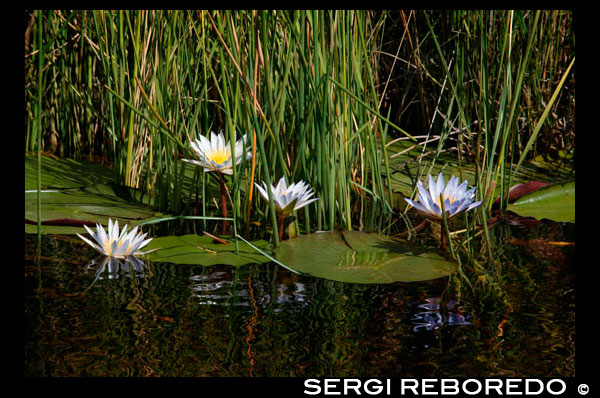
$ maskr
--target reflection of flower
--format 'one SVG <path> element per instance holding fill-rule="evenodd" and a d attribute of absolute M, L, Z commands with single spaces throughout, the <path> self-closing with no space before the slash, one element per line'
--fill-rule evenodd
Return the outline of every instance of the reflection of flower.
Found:
<path fill-rule="evenodd" d="M 96 224 L 96 232 L 84 225 L 84 226 L 96 243 L 93 242 L 81 235 L 77 234 L 80 238 L 93 247 L 97 251 L 107 256 L 118 258 L 123 258 L 127 256 L 143 254 L 145 253 L 137 251 L 151 242 L 152 238 L 144 240 L 147 233 L 137 233 L 138 225 L 127 234 L 127 224 L 119 234 L 118 219 L 113 223 L 109 218 L 108 235 L 100 224 Z"/>
<path fill-rule="evenodd" d="M 293 183 L 287 186 L 283 176 L 279 181 L 276 187 L 271 186 L 271 190 L 273 195 L 273 200 L 278 214 L 286 216 L 289 215 L 294 211 L 299 209 L 319 199 L 310 197 L 315 193 L 301 180 L 297 183 Z M 256 183 L 255 184 L 263 198 L 268 201 L 269 199 L 266 185 L 263 181 L 263 187 Z"/>
<path fill-rule="evenodd" d="M 226 142 L 222 131 L 217 135 L 211 132 L 211 138 L 209 139 L 201 135 L 199 139 L 192 142 L 191 146 L 199 160 L 182 159 L 185 161 L 203 167 L 205 172 L 215 171 L 230 175 L 233 174 L 232 167 L 232 158 L 230 142 Z M 239 140 L 235 142 L 235 165 L 239 164 L 245 156 L 246 160 L 252 157 L 251 148 L 246 147 L 246 153 L 244 153 L 244 143 L 246 139 L 246 134 Z"/>
<path fill-rule="evenodd" d="M 443 218 L 441 208 L 440 195 L 442 195 L 444 202 L 444 207 L 448 218 L 449 218 L 463 211 L 468 211 L 480 205 L 481 201 L 474 202 L 474 194 L 475 188 L 467 189 L 468 182 L 466 180 L 458 186 L 459 178 L 453 175 L 446 186 L 444 180 L 442 173 L 440 173 L 436 183 L 430 174 L 428 177 L 429 183 L 429 190 L 426 190 L 422 182 L 418 180 L 417 185 L 420 194 L 417 194 L 418 202 L 405 198 L 406 201 L 427 218 L 440 221 Z"/>
<path fill-rule="evenodd" d="M 427 310 L 414 313 L 411 320 L 413 325 L 413 331 L 417 331 L 423 329 L 428 331 L 432 330 L 436 330 L 445 325 L 454 326 L 458 326 L 469 325 L 472 317 L 469 312 L 464 311 L 465 304 L 460 304 L 453 300 L 449 300 L 445 305 L 441 305 L 440 298 L 426 298 L 425 303 L 417 305 L 417 308 Z"/>
<path fill-rule="evenodd" d="M 100 275 L 106 271 L 108 272 L 108 279 L 115 279 L 119 278 L 119 271 L 122 270 L 128 278 L 132 273 L 133 269 L 133 276 L 143 276 L 147 269 L 147 265 L 140 259 L 134 256 L 128 256 L 120 259 L 110 256 L 99 256 L 90 262 L 87 267 L 89 269 L 95 269 L 94 279 L 98 279 Z"/>

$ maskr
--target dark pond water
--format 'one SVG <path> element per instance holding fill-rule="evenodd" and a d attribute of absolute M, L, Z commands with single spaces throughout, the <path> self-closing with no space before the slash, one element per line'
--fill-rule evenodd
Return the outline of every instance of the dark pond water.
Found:
<path fill-rule="evenodd" d="M 456 277 L 425 282 L 378 285 L 347 284 L 291 273 L 275 264 L 250 265 L 239 268 L 224 265 L 208 267 L 162 263 L 128 264 L 128 269 L 94 276 L 100 263 L 91 263 L 95 253 L 76 237 L 44 236 L 38 250 L 37 236 L 25 235 L 25 375 L 30 376 L 327 376 L 420 377 L 503 376 L 574 376 L 575 278 L 575 246 L 553 242 L 574 242 L 574 224 L 540 223 L 532 229 L 506 228 L 494 232 L 501 242 L 497 255 L 498 263 L 488 278 L 472 282 L 476 287 L 473 291 Z"/>

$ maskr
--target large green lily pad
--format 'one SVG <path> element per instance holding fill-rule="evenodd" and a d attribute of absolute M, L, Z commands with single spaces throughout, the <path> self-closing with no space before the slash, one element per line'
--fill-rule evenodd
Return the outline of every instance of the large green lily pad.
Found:
<path fill-rule="evenodd" d="M 508 206 L 508 209 L 522 216 L 529 217 L 533 217 L 537 219 L 548 219 L 559 222 L 575 222 L 575 181 L 570 182 L 550 185 L 523 196 L 513 203 Z"/>
<path fill-rule="evenodd" d="M 59 159 L 48 156 L 41 156 L 41 189 L 82 187 L 97 184 L 110 184 L 114 179 L 112 170 L 105 166 L 83 160 L 63 159 Z M 33 156 L 25 156 L 25 190 L 35 190 L 37 187 L 37 157 Z"/>
<path fill-rule="evenodd" d="M 419 248 L 371 233 L 342 231 L 344 232 L 324 232 L 305 235 L 298 238 L 282 242 L 275 252 L 276 259 L 296 271 L 327 279 L 344 282 L 368 284 L 423 281 L 447 276 L 456 271 L 456 264 L 435 252 L 425 251 Z"/>
<path fill-rule="evenodd" d="M 211 265 L 222 264 L 226 264 L 234 266 L 240 266 L 252 263 L 263 263 L 271 261 L 267 257 L 261 254 L 247 244 L 242 241 L 238 242 L 239 251 L 236 252 L 235 242 L 231 241 L 227 244 L 213 243 L 213 239 L 208 236 L 201 236 L 193 234 L 188 235 L 160 237 L 154 238 L 148 245 L 143 248 L 143 251 L 155 249 L 161 249 L 141 256 L 143 258 L 155 262 L 166 262 L 178 264 Z M 264 251 L 268 251 L 269 243 L 263 240 L 252 241 L 253 245 Z"/>
<path fill-rule="evenodd" d="M 48 157 L 42 157 L 42 172 L 41 217 L 42 221 L 68 220 L 87 221 L 107 225 L 109 218 L 120 220 L 120 225 L 130 224 L 130 226 L 162 216 L 134 199 L 139 192 L 133 189 L 112 183 L 112 171 L 107 167 L 84 161 L 77 161 L 70 159 L 56 159 Z M 37 166 L 31 157 L 25 157 L 25 219 L 30 221 L 37 222 L 37 192 L 27 192 L 35 189 Z M 42 234 L 73 234 L 86 232 L 83 227 L 48 225 L 42 225 Z M 37 233 L 37 225 L 25 223 L 25 233 Z"/>
<path fill-rule="evenodd" d="M 41 207 L 42 221 L 70 219 L 75 220 L 96 222 L 104 225 L 108 225 L 108 218 L 119 220 L 121 225 L 128 224 L 132 226 L 138 223 L 156 218 L 161 216 L 148 208 L 122 196 L 119 188 L 111 185 L 98 184 L 88 187 L 57 190 L 53 192 L 45 192 L 41 193 L 42 206 Z M 25 193 L 25 219 L 37 221 L 37 193 Z M 46 225 L 42 225 L 42 233 L 67 234 L 84 233 L 85 229 L 81 227 Z M 25 224 L 25 233 L 37 233 L 37 225 Z"/>

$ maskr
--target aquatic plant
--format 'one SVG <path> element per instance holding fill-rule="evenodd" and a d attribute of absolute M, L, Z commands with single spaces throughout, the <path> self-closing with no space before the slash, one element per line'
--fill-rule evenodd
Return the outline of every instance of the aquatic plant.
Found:
<path fill-rule="evenodd" d="M 446 186 L 442 173 L 440 173 L 436 182 L 431 175 L 428 175 L 429 190 L 426 189 L 422 181 L 417 181 L 417 187 L 419 191 L 418 198 L 418 202 L 405 198 L 405 200 L 424 216 L 435 221 L 443 220 L 442 207 L 441 201 L 449 219 L 450 218 L 461 212 L 470 210 L 480 205 L 481 201 L 474 201 L 475 195 L 475 187 L 467 190 L 468 181 L 466 179 L 458 186 L 459 178 L 456 176 L 451 176 L 450 180 Z"/>
<path fill-rule="evenodd" d="M 119 229 L 118 220 L 113 221 L 109 217 L 107 233 L 100 224 L 96 224 L 96 232 L 84 225 L 85 228 L 95 241 L 95 243 L 80 234 L 77 234 L 80 238 L 94 248 L 98 252 L 107 256 L 118 258 L 124 258 L 128 256 L 142 255 L 148 252 L 140 252 L 139 250 L 147 245 L 153 238 L 144 239 L 147 233 L 138 233 L 138 225 L 127 234 L 127 225 L 125 225 L 119 234 Z"/>
<path fill-rule="evenodd" d="M 203 167 L 205 172 L 214 171 L 229 175 L 233 175 L 232 166 L 234 159 L 237 166 L 244 158 L 249 159 L 252 157 L 252 148 L 250 147 L 245 147 L 246 135 L 235 142 L 234 153 L 232 154 L 231 146 L 229 141 L 226 142 L 222 131 L 218 135 L 211 131 L 209 139 L 201 135 L 199 139 L 192 141 L 190 145 L 199 160 L 189 159 L 181 159 L 185 161 Z M 245 153 L 244 148 L 247 148 Z"/>
<path fill-rule="evenodd" d="M 252 156 L 252 148 L 245 145 L 246 135 L 235 142 L 234 151 L 232 154 L 232 146 L 229 141 L 226 142 L 222 131 L 217 135 L 212 132 L 210 132 L 210 140 L 200 134 L 200 139 L 191 142 L 191 147 L 195 153 L 199 160 L 182 159 L 185 161 L 203 167 L 205 172 L 215 171 L 222 174 L 233 175 L 233 164 L 238 165 L 244 158 L 249 160 Z M 227 189 L 223 176 L 219 174 L 221 205 L 222 217 L 228 218 L 227 201 Z M 227 230 L 227 220 L 222 220 L 221 234 L 226 234 Z"/>
<path fill-rule="evenodd" d="M 436 182 L 429 173 L 428 178 L 429 190 L 425 189 L 424 185 L 419 179 L 417 186 L 419 192 L 417 195 L 418 201 L 414 201 L 408 198 L 404 199 L 421 214 L 430 220 L 440 222 L 442 226 L 441 241 L 440 247 L 445 250 L 447 242 L 444 225 L 446 220 L 461 212 L 470 210 L 480 205 L 483 201 L 475 201 L 475 186 L 467 191 L 468 181 L 464 180 L 459 186 L 459 178 L 456 176 L 451 176 L 450 180 L 446 186 L 442 173 L 440 173 Z"/>
<path fill-rule="evenodd" d="M 277 214 L 279 240 L 281 240 L 283 235 L 283 223 L 286 217 L 309 204 L 318 200 L 318 198 L 310 198 L 314 195 L 314 191 L 302 179 L 297 183 L 293 183 L 287 186 L 285 177 L 281 177 L 276 187 L 271 185 L 270 190 L 273 196 L 273 201 L 275 206 L 275 210 Z M 255 184 L 262 197 L 268 202 L 269 200 L 269 190 L 264 181 L 262 188 L 257 182 Z"/>

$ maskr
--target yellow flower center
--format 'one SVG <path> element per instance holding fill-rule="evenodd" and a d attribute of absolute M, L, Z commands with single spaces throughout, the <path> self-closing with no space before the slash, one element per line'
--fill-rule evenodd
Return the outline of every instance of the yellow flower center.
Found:
<path fill-rule="evenodd" d="M 452 204 L 454 202 L 455 198 L 456 197 L 450 196 L 449 197 L 443 196 L 444 201 L 448 199 L 450 200 L 450 204 Z M 436 204 L 440 207 L 441 207 L 440 199 L 439 196 L 436 200 Z"/>
<path fill-rule="evenodd" d="M 219 150 L 212 152 L 208 158 L 218 164 L 221 164 L 230 158 L 230 151 L 226 150 Z"/>
<path fill-rule="evenodd" d="M 105 239 L 104 243 L 105 247 L 105 250 L 106 254 L 110 255 L 111 253 L 111 245 L 109 239 Z"/>

